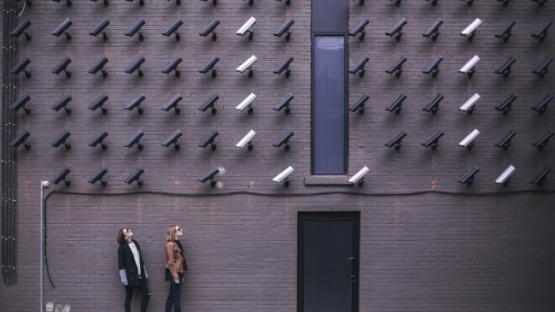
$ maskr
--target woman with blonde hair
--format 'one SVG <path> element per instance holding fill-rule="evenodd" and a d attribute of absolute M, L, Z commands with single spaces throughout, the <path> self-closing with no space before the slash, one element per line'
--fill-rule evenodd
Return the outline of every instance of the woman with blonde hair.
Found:
<path fill-rule="evenodd" d="M 167 230 L 166 241 L 165 256 L 166 280 L 170 282 L 168 297 L 167 296 L 165 311 L 167 312 L 171 312 L 173 306 L 175 312 L 181 312 L 181 292 L 183 281 L 184 271 L 187 271 L 187 265 L 180 239 L 183 235 L 183 229 L 179 226 L 173 225 Z"/>

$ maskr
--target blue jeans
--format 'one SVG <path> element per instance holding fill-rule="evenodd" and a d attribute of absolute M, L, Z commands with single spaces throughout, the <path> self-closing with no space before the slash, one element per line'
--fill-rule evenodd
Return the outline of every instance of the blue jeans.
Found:
<path fill-rule="evenodd" d="M 175 312 L 181 312 L 181 290 L 183 286 L 183 281 L 184 273 L 178 273 L 180 283 L 176 284 L 173 279 L 170 279 L 169 291 L 168 296 L 166 301 L 165 312 L 171 312 L 173 307 Z"/>

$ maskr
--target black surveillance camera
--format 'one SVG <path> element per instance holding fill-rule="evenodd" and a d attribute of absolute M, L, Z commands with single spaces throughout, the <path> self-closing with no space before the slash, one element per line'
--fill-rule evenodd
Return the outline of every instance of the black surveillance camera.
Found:
<path fill-rule="evenodd" d="M 143 73 L 140 67 L 145 61 L 145 58 L 143 57 L 139 57 L 133 61 L 126 69 L 125 72 L 128 74 L 133 74 L 136 70 L 138 73 L 139 78 L 141 78 L 143 77 Z"/>
<path fill-rule="evenodd" d="M 21 145 L 23 144 L 24 148 L 28 150 L 32 147 L 31 146 L 28 142 L 27 144 L 26 141 L 30 136 L 30 132 L 28 130 L 24 130 L 19 133 L 16 136 L 11 142 L 10 145 L 15 148 L 17 148 Z"/>
<path fill-rule="evenodd" d="M 507 42 L 512 34 L 512 30 L 513 26 L 517 23 L 513 20 L 508 20 L 503 26 L 495 35 L 496 38 L 501 39 L 505 42 Z"/>
<path fill-rule="evenodd" d="M 99 34 L 102 33 L 102 36 L 105 42 L 108 40 L 108 37 L 105 31 L 105 29 L 110 23 L 108 19 L 106 18 L 104 18 L 98 22 L 89 33 L 90 35 L 95 37 Z"/>
<path fill-rule="evenodd" d="M 365 67 L 369 60 L 369 58 L 367 57 L 363 57 L 359 59 L 359 61 L 349 68 L 349 73 L 354 74 L 358 74 L 359 77 L 363 77 L 365 73 Z"/>
<path fill-rule="evenodd" d="M 425 68 L 424 67 L 423 73 L 427 75 L 430 75 L 435 78 L 439 72 L 440 70 L 439 66 L 442 61 L 443 61 L 443 57 L 441 56 L 437 56 L 439 57 L 434 58 L 430 64 Z"/>
<path fill-rule="evenodd" d="M 71 77 L 71 73 L 67 68 L 68 66 L 71 62 L 71 58 L 67 57 L 69 56 L 64 56 L 53 68 L 51 72 L 52 73 L 56 75 L 57 75 L 63 71 L 68 79 Z"/>
<path fill-rule="evenodd" d="M 400 7 L 401 5 L 402 0 L 390 0 L 396 7 Z"/>
<path fill-rule="evenodd" d="M 206 37 L 211 34 L 212 40 L 215 41 L 217 40 L 217 35 L 215 31 L 216 27 L 220 24 L 220 21 L 218 20 L 213 20 L 209 22 L 209 24 L 198 34 L 201 36 Z"/>
<path fill-rule="evenodd" d="M 548 106 L 549 103 L 553 100 L 553 96 L 547 95 L 546 96 L 541 99 L 541 100 L 531 107 L 531 109 L 537 112 L 537 113 L 541 115 L 547 110 Z"/>
<path fill-rule="evenodd" d="M 93 64 L 91 68 L 89 68 L 88 72 L 91 74 L 95 75 L 97 72 L 101 71 L 103 77 L 106 78 L 108 75 L 108 73 L 106 69 L 105 70 L 105 66 L 108 62 L 108 60 L 106 57 L 102 57 L 94 64 Z"/>
<path fill-rule="evenodd" d="M 495 107 L 496 110 L 502 112 L 503 114 L 507 114 L 512 108 L 512 103 L 518 98 L 512 94 L 509 94 L 511 95 L 507 98 L 501 103 Z"/>
<path fill-rule="evenodd" d="M 215 168 L 213 169 L 212 169 L 205 175 L 198 178 L 198 181 L 202 183 L 210 182 L 211 187 L 215 187 L 217 183 L 217 182 L 215 179 L 216 176 L 224 173 L 226 171 L 222 168 Z"/>
<path fill-rule="evenodd" d="M 402 140 L 406 137 L 407 133 L 403 131 L 401 131 L 401 132 L 391 139 L 384 144 L 387 147 L 392 148 L 392 146 L 395 150 L 399 150 L 401 148 L 402 144 Z"/>
<path fill-rule="evenodd" d="M 402 104 L 407 97 L 406 95 L 402 94 L 401 93 L 385 110 L 389 112 L 394 112 L 399 115 L 402 109 Z"/>
<path fill-rule="evenodd" d="M 213 131 L 205 138 L 199 143 L 198 147 L 205 148 L 209 146 L 210 146 L 212 150 L 215 150 L 216 149 L 215 138 L 220 134 L 216 131 Z"/>
<path fill-rule="evenodd" d="M 109 4 L 109 0 L 103 0 L 103 3 L 106 8 Z M 98 2 L 98 0 L 92 0 L 90 1 L 97 2 Z"/>
<path fill-rule="evenodd" d="M 10 34 L 13 37 L 18 38 L 23 34 L 24 34 L 27 41 L 30 41 L 32 36 L 27 31 L 31 24 L 30 20 L 26 19 L 21 22 L 14 28 Z"/>
<path fill-rule="evenodd" d="M 71 144 L 68 143 L 67 140 L 71 135 L 71 134 L 69 131 L 65 131 L 59 135 L 51 142 L 51 146 L 57 148 L 61 145 L 65 145 L 64 146 L 66 150 L 70 150 L 71 148 Z"/>
<path fill-rule="evenodd" d="M 552 130 L 548 130 L 548 131 L 538 138 L 532 145 L 538 149 L 538 151 L 541 151 L 546 147 L 550 140 L 552 136 L 553 138 L 554 133 Z"/>
<path fill-rule="evenodd" d="M 390 30 L 385 33 L 386 35 L 391 37 L 395 36 L 395 38 L 398 42 L 400 40 L 403 33 L 402 32 L 403 27 L 407 24 L 407 20 L 404 18 L 400 18 L 390 29 Z"/>
<path fill-rule="evenodd" d="M 145 171 L 141 168 L 136 168 L 126 177 L 125 182 L 126 183 L 129 185 L 130 185 L 134 182 L 136 182 L 139 187 L 142 187 L 143 185 L 143 181 L 141 180 L 141 176 L 144 172 Z"/>
<path fill-rule="evenodd" d="M 439 105 L 441 101 L 442 101 L 444 97 L 440 94 L 436 95 L 427 105 L 423 107 L 423 111 L 427 112 L 431 112 L 432 114 L 436 114 L 439 109 Z"/>
<path fill-rule="evenodd" d="M 278 111 L 278 112 L 284 110 L 285 114 L 289 114 L 290 112 L 290 103 L 294 98 L 294 97 L 293 93 L 289 93 L 281 99 L 280 100 L 273 108 L 273 110 Z"/>
<path fill-rule="evenodd" d="M 549 65 L 552 63 L 553 59 L 552 57 L 546 56 L 544 59 L 532 72 L 537 75 L 542 79 L 547 74 L 549 69 Z"/>
<path fill-rule="evenodd" d="M 464 184 L 468 186 L 471 186 L 474 180 L 475 175 L 479 172 L 479 168 L 477 167 L 473 167 L 462 176 L 458 181 L 458 183 Z"/>
<path fill-rule="evenodd" d="M 58 185 L 59 183 L 63 181 L 67 188 L 68 187 L 69 187 L 71 183 L 67 178 L 71 171 L 69 168 L 65 167 L 56 173 L 57 174 L 53 177 L 52 181 L 54 185 Z"/>
<path fill-rule="evenodd" d="M 66 2 L 66 6 L 70 7 L 71 5 L 72 7 L 72 2 L 73 1 L 69 0 L 64 1 Z M 62 2 L 59 0 L 53 0 L 51 1 L 58 2 Z"/>
<path fill-rule="evenodd" d="M 16 76 L 22 72 L 24 72 L 25 75 L 27 79 L 31 77 L 31 73 L 26 69 L 27 67 L 31 62 L 31 60 L 27 57 L 25 57 L 11 69 L 10 73 Z"/>
<path fill-rule="evenodd" d="M 290 148 L 289 140 L 294 136 L 294 132 L 292 131 L 285 131 L 283 135 L 273 144 L 273 146 L 279 148 L 284 147 L 284 148 L 287 152 Z"/>
<path fill-rule="evenodd" d="M 426 38 L 431 38 L 433 42 L 434 41 L 436 40 L 440 33 L 439 34 L 439 29 L 442 24 L 443 24 L 443 20 L 442 19 L 438 19 L 421 35 Z"/>
<path fill-rule="evenodd" d="M 439 144 L 440 137 L 441 138 L 444 134 L 444 132 L 438 131 L 433 134 L 424 142 L 421 144 L 424 146 L 431 149 L 432 150 L 436 150 Z"/>
<path fill-rule="evenodd" d="M 290 71 L 289 67 L 290 65 L 294 60 L 294 58 L 293 57 L 289 57 L 285 59 L 280 63 L 278 65 L 274 70 L 274 74 L 278 74 L 279 75 L 284 72 L 285 72 L 285 76 L 288 78 L 290 75 Z"/>
<path fill-rule="evenodd" d="M 179 64 L 182 62 L 182 58 L 179 57 L 169 61 L 167 66 L 162 70 L 162 73 L 166 74 L 170 74 L 173 70 L 175 73 L 175 77 L 178 78 L 180 77 L 180 73 L 178 69 L 177 69 Z"/>
<path fill-rule="evenodd" d="M 217 0 L 212 0 L 212 5 L 215 6 L 217 5 Z M 207 2 L 209 0 L 200 0 L 203 1 Z"/>
<path fill-rule="evenodd" d="M 105 131 L 98 133 L 88 144 L 89 146 L 93 148 L 97 146 L 97 145 L 101 145 L 102 149 L 102 150 L 106 150 L 108 146 L 107 145 L 104 141 L 109 134 Z"/>
<path fill-rule="evenodd" d="M 215 105 L 219 98 L 219 95 L 217 94 L 213 94 L 215 95 L 210 96 L 207 100 L 203 102 L 199 108 L 199 111 L 205 112 L 209 109 L 211 110 L 212 114 L 215 114 L 217 110 L 216 111 Z"/>
<path fill-rule="evenodd" d="M 394 74 L 397 76 L 395 77 L 400 77 L 403 71 L 402 67 L 403 65 L 407 60 L 407 58 L 405 57 L 400 57 L 392 64 L 390 66 L 386 71 L 386 73 L 390 74 Z"/>
<path fill-rule="evenodd" d="M 89 104 L 88 108 L 89 110 L 94 111 L 100 108 L 102 112 L 102 114 L 107 114 L 107 110 L 108 111 L 104 106 L 105 102 L 110 98 L 106 95 L 101 95 L 101 96 L 96 99 L 96 100 Z"/>
<path fill-rule="evenodd" d="M 290 29 L 293 24 L 294 24 L 294 20 L 292 18 L 288 18 L 283 24 L 281 24 L 279 28 L 274 32 L 274 36 L 281 38 L 284 34 L 286 34 L 285 38 L 287 42 L 288 41 L 290 40 Z"/>
<path fill-rule="evenodd" d="M 531 34 L 531 36 L 539 41 L 540 43 L 544 41 L 547 36 L 548 32 L 548 30 L 552 25 L 552 21 L 549 21 L 544 24 L 535 32 Z"/>
<path fill-rule="evenodd" d="M 165 147 L 170 147 L 173 143 L 174 147 L 175 152 L 176 151 L 180 149 L 180 146 L 177 141 L 182 135 L 182 133 L 180 129 L 177 129 L 164 140 L 161 143 L 161 145 Z"/>
<path fill-rule="evenodd" d="M 180 34 L 177 32 L 178 28 L 184 23 L 179 19 L 178 19 L 168 26 L 164 32 L 162 34 L 163 36 L 170 37 L 171 35 L 175 35 L 175 40 L 178 41 L 180 40 Z"/>
<path fill-rule="evenodd" d="M 31 98 L 30 95 L 25 95 L 19 98 L 14 102 L 10 105 L 10 109 L 16 111 L 16 112 L 20 110 L 21 109 L 23 109 L 26 114 L 30 114 L 31 110 L 30 109 L 26 107 L 26 105 Z"/>
<path fill-rule="evenodd" d="M 199 71 L 199 73 L 205 74 L 209 72 L 210 70 L 212 78 L 217 76 L 217 72 L 214 67 L 219 61 L 220 60 L 218 57 L 214 56 L 215 57 L 211 57 L 208 61 Z"/>
<path fill-rule="evenodd" d="M 53 104 L 52 109 L 56 111 L 58 111 L 63 108 L 68 115 L 71 114 L 71 109 L 66 106 L 72 101 L 72 97 L 68 96 L 66 96 L 64 97 L 55 103 Z"/>
<path fill-rule="evenodd" d="M 510 74 L 512 71 L 512 65 L 516 62 L 516 58 L 512 57 L 509 57 L 502 65 L 495 70 L 495 73 L 499 75 L 501 75 L 505 78 L 507 78 Z"/>
<path fill-rule="evenodd" d="M 365 107 L 365 103 L 369 98 L 369 96 L 364 94 L 358 98 L 356 102 L 355 102 L 349 107 L 349 111 L 353 112 L 357 112 L 357 110 L 359 114 L 363 114 L 364 112 Z"/>
<path fill-rule="evenodd" d="M 168 112 L 173 109 L 175 114 L 178 115 L 180 112 L 180 108 L 179 110 L 178 103 L 182 100 L 182 96 L 179 94 L 175 94 L 162 108 L 162 110 Z"/>
<path fill-rule="evenodd" d="M 358 37 L 359 41 L 363 41 L 366 35 L 365 28 L 369 23 L 369 19 L 367 18 L 366 18 L 361 21 L 349 32 L 349 36 L 356 37 Z"/>
<path fill-rule="evenodd" d="M 95 185 L 94 184 L 98 183 L 96 182 L 100 182 L 103 187 L 107 186 L 107 181 L 104 180 L 104 176 L 108 173 L 108 170 L 106 168 L 102 167 L 95 173 L 95 175 L 91 177 L 88 181 L 88 183 Z"/>
<path fill-rule="evenodd" d="M 543 186 L 547 178 L 547 177 L 552 170 L 550 167 L 546 167 L 541 171 L 532 179 L 530 183 L 537 186 Z"/>
<path fill-rule="evenodd" d="M 495 144 L 495 146 L 502 149 L 506 151 L 507 150 L 510 148 L 512 139 L 513 139 L 516 134 L 516 132 L 517 131 L 511 130 Z"/>
<path fill-rule="evenodd" d="M 285 0 L 285 2 L 286 6 L 290 6 L 291 2 L 291 0 Z M 281 2 L 283 0 L 276 0 Z"/>
<path fill-rule="evenodd" d="M 144 0 L 140 0 L 138 1 L 140 6 L 144 6 Z M 134 0 L 125 0 L 129 2 L 134 2 Z"/>
<path fill-rule="evenodd" d="M 145 39 L 141 31 L 140 33 L 140 29 L 145 25 L 145 20 L 141 18 L 133 24 L 128 30 L 125 34 L 127 36 L 132 37 L 136 34 L 138 33 L 138 37 L 139 41 L 143 41 Z"/>
<path fill-rule="evenodd" d="M 52 35 L 58 37 L 62 35 L 63 33 L 65 36 L 67 41 L 70 41 L 71 39 L 71 35 L 67 32 L 68 28 L 72 25 L 72 21 L 68 18 L 67 18 L 51 32 Z"/>
<path fill-rule="evenodd" d="M 136 108 L 139 115 L 143 114 L 143 108 L 140 106 L 141 104 L 146 98 L 143 94 L 139 94 L 139 95 L 129 102 L 129 103 L 125 108 L 126 110 L 131 111 Z"/>
<path fill-rule="evenodd" d="M 126 147 L 130 149 L 131 148 L 136 145 L 139 151 L 143 150 L 144 146 L 140 142 L 141 138 L 144 136 L 144 132 L 143 131 L 139 129 L 131 138 L 125 146 Z"/>

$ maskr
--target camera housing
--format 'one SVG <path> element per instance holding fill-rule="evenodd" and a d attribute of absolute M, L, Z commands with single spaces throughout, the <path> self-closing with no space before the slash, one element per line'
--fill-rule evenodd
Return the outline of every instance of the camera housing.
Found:
<path fill-rule="evenodd" d="M 479 171 L 479 168 L 477 167 L 473 167 L 464 174 L 458 181 L 458 183 L 464 184 L 470 187 L 472 184 L 474 180 L 475 176 Z"/>
<path fill-rule="evenodd" d="M 552 63 L 553 59 L 552 57 L 546 56 L 543 61 L 539 64 L 538 65 L 532 72 L 537 75 L 542 79 L 547 74 L 549 69 L 549 65 Z"/>
<path fill-rule="evenodd" d="M 201 140 L 198 146 L 198 147 L 205 148 L 209 146 L 210 146 L 211 150 L 216 150 L 217 146 L 216 147 L 215 141 L 216 137 L 220 134 L 216 131 L 212 131 L 207 137 Z"/>
<path fill-rule="evenodd" d="M 365 67 L 369 60 L 369 58 L 367 57 L 363 57 L 359 59 L 359 61 L 349 68 L 349 73 L 354 74 L 358 74 L 359 77 L 363 77 L 365 73 Z"/>
<path fill-rule="evenodd" d="M 361 188 L 364 183 L 364 178 L 367 174 L 369 172 L 369 168 L 366 166 L 365 166 L 358 171 L 351 177 L 347 180 L 352 184 L 358 184 L 359 188 L 360 186 Z"/>
<path fill-rule="evenodd" d="M 55 103 L 53 104 L 52 109 L 56 111 L 58 111 L 63 108 L 68 115 L 71 114 L 71 108 L 68 108 L 67 105 L 72 101 L 72 97 L 70 96 L 64 96 L 64 97 Z"/>
<path fill-rule="evenodd" d="M 437 56 L 439 57 L 435 57 L 430 64 L 426 67 L 424 69 L 422 72 L 427 75 L 431 75 L 434 79 L 436 77 L 440 70 L 439 66 L 443 60 L 443 57 L 441 56 Z"/>
<path fill-rule="evenodd" d="M 532 184 L 538 186 L 543 186 L 547 178 L 547 177 L 552 170 L 550 167 L 546 167 L 540 171 L 530 182 Z"/>
<path fill-rule="evenodd" d="M 103 115 L 107 114 L 108 110 L 104 107 L 104 105 L 109 98 L 107 95 L 102 95 L 88 105 L 88 109 L 92 111 L 94 111 L 98 109 L 99 107 L 101 110 Z"/>
<path fill-rule="evenodd" d="M 507 42 L 511 36 L 512 34 L 512 30 L 513 26 L 517 23 L 513 20 L 508 20 L 503 26 L 494 36 L 499 39 L 501 39 L 505 42 Z"/>
<path fill-rule="evenodd" d="M 139 187 L 142 187 L 144 183 L 142 179 L 141 180 L 141 176 L 144 172 L 144 170 L 142 168 L 138 167 L 132 171 L 126 178 L 124 181 L 129 185 L 130 185 L 135 182 L 136 182 Z"/>
<path fill-rule="evenodd" d="M 161 143 L 161 145 L 165 147 L 170 147 L 173 143 L 174 147 L 174 150 L 177 151 L 180 149 L 180 146 L 177 141 L 182 135 L 182 133 L 180 129 L 177 129 L 164 140 Z"/>
<path fill-rule="evenodd" d="M 210 170 L 207 174 L 198 178 L 198 181 L 202 183 L 210 182 L 211 187 L 216 187 L 217 183 L 216 179 L 215 181 L 216 176 L 225 174 L 225 169 L 222 167 L 217 167 L 219 168 L 214 168 Z"/>
<path fill-rule="evenodd" d="M 136 70 L 138 73 L 139 78 L 142 78 L 144 74 L 143 75 L 143 71 L 140 68 L 143 63 L 145 62 L 145 58 L 143 57 L 138 57 L 130 64 L 128 66 L 125 71 L 128 74 L 133 74 Z"/>
<path fill-rule="evenodd" d="M 398 42 L 401 38 L 403 33 L 402 31 L 403 27 L 407 24 L 407 22 L 406 18 L 403 17 L 396 22 L 385 34 L 390 37 L 395 37 L 395 38 Z"/>
<path fill-rule="evenodd" d="M 63 181 L 66 187 L 68 187 L 71 185 L 71 181 L 69 180 L 68 179 L 68 175 L 69 175 L 71 171 L 69 168 L 65 167 L 57 172 L 54 177 L 53 176 L 52 182 L 54 185 L 58 185 L 59 183 Z"/>
<path fill-rule="evenodd" d="M 32 109 L 27 108 L 26 105 L 31 98 L 30 95 L 27 94 L 19 98 L 10 105 L 10 109 L 16 111 L 16 112 L 20 110 L 21 109 L 23 109 L 26 114 L 30 114 L 31 110 Z"/>
<path fill-rule="evenodd" d="M 31 148 L 31 144 L 26 142 L 27 140 L 30 136 L 30 132 L 26 129 L 16 135 L 16 136 L 10 143 L 11 146 L 17 149 L 20 145 L 24 146 L 27 151 Z"/>
<path fill-rule="evenodd" d="M 506 186 L 509 182 L 511 177 L 514 173 L 516 170 L 516 169 L 513 165 L 509 165 L 498 177 L 495 181 L 497 184 L 501 184 L 504 186 Z"/>
<path fill-rule="evenodd" d="M 466 28 L 461 31 L 460 35 L 466 37 L 468 41 L 472 41 L 473 37 L 474 37 L 479 26 L 480 26 L 482 22 L 479 18 L 475 18 L 473 22 L 469 24 Z"/>
<path fill-rule="evenodd" d="M 71 78 L 71 73 L 67 68 L 68 66 L 71 62 L 71 58 L 67 57 L 69 56 L 64 56 L 53 68 L 50 72 L 56 75 L 57 75 L 63 71 L 68 79 Z"/>
<path fill-rule="evenodd" d="M 465 74 L 471 79 L 475 71 L 475 68 L 480 59 L 478 55 L 474 55 L 469 61 L 459 69 L 459 72 Z"/>
<path fill-rule="evenodd" d="M 552 21 L 547 21 L 549 22 L 544 23 L 537 31 L 531 34 L 532 37 L 536 39 L 541 43 L 544 41 L 547 36 L 549 28 L 552 26 Z"/>
<path fill-rule="evenodd" d="M 96 182 L 100 182 L 103 187 L 107 186 L 107 181 L 104 180 L 104 176 L 108 173 L 108 170 L 106 168 L 102 167 L 95 173 L 95 175 L 91 177 L 88 181 L 88 183 L 95 185 L 94 184 L 98 183 Z"/>
<path fill-rule="evenodd" d="M 502 65 L 495 70 L 495 73 L 499 75 L 501 75 L 505 78 L 507 78 L 510 74 L 512 71 L 512 65 L 516 62 L 516 58 L 512 57 L 509 57 Z"/>
<path fill-rule="evenodd" d="M 294 97 L 293 93 L 288 93 L 287 95 L 280 99 L 280 100 L 275 106 L 274 104 L 273 110 L 277 111 L 279 112 L 283 110 L 286 113 L 284 114 L 289 114 L 290 112 L 290 103 L 294 98 Z"/>
<path fill-rule="evenodd" d="M 65 145 L 64 146 L 66 150 L 70 150 L 71 148 L 71 143 L 70 145 L 67 141 L 71 134 L 69 131 L 64 131 L 59 135 L 51 142 L 51 146 L 57 148 L 61 145 Z"/>
<path fill-rule="evenodd" d="M 285 149 L 284 150 L 288 151 L 290 150 L 290 146 L 289 141 L 294 135 L 294 132 L 292 131 L 285 131 L 281 137 L 274 143 L 272 145 L 275 147 L 279 148 L 283 147 Z"/>
<path fill-rule="evenodd" d="M 356 37 L 354 38 L 358 37 L 358 40 L 362 42 L 362 40 L 363 42 L 366 34 L 365 29 L 365 27 L 369 24 L 369 20 L 370 19 L 366 18 L 362 20 L 349 32 L 349 36 Z"/>
<path fill-rule="evenodd" d="M 407 133 L 403 131 L 401 131 L 401 132 L 391 139 L 385 143 L 385 146 L 391 148 L 393 147 L 395 150 L 399 150 L 400 149 L 402 145 L 402 141 L 407 135 Z"/>
<path fill-rule="evenodd" d="M 257 60 L 257 56 L 253 55 L 246 60 L 240 65 L 236 68 L 236 71 L 243 73 L 248 70 L 248 76 L 251 77 L 253 76 L 253 71 L 252 67 Z"/>
<path fill-rule="evenodd" d="M 139 115 L 142 115 L 144 111 L 142 107 L 141 108 L 141 103 L 147 98 L 142 94 L 140 94 L 131 100 L 125 108 L 126 110 L 131 111 L 136 108 Z"/>
<path fill-rule="evenodd" d="M 144 136 L 144 132 L 140 129 L 135 132 L 135 133 L 124 147 L 126 147 L 130 149 L 134 146 L 136 145 L 139 151 L 142 151 L 144 147 L 141 143 L 140 141 L 143 136 Z"/>
<path fill-rule="evenodd" d="M 553 138 L 554 133 L 552 130 L 548 130 L 548 131 L 538 138 L 532 145 L 532 146 L 536 147 L 538 151 L 542 151 L 547 145 L 548 143 L 552 136 Z"/>
<path fill-rule="evenodd" d="M 27 66 L 31 63 L 31 61 L 29 57 L 24 57 L 21 61 L 16 64 L 11 70 L 10 73 L 16 76 L 22 72 L 24 72 L 26 78 L 28 79 L 32 76 L 31 75 L 30 71 L 27 70 Z"/>
<path fill-rule="evenodd" d="M 290 183 L 289 176 L 294 172 L 294 168 L 292 166 L 288 166 L 288 167 L 273 178 L 272 181 L 276 183 L 284 183 L 282 184 L 286 187 L 288 187 Z"/>
<path fill-rule="evenodd" d="M 481 97 L 480 96 L 478 93 L 475 93 L 464 103 L 459 107 L 459 110 L 467 113 L 470 114 L 473 112 L 477 103 Z"/>
<path fill-rule="evenodd" d="M 125 34 L 126 36 L 131 37 L 138 33 L 138 37 L 139 41 L 143 41 L 144 39 L 144 37 L 141 31 L 140 30 L 145 24 L 146 23 L 144 19 L 142 18 L 141 18 L 135 22 L 127 31 Z M 126 0 L 128 1 L 130 0 Z"/>
<path fill-rule="evenodd" d="M 403 65 L 407 60 L 407 58 L 405 57 L 400 57 L 392 64 L 390 66 L 386 71 L 386 73 L 390 74 L 394 74 L 397 76 L 395 77 L 400 77 L 403 71 L 402 67 Z"/>
<path fill-rule="evenodd" d="M 178 107 L 178 103 L 182 100 L 182 96 L 179 94 L 175 94 L 162 108 L 162 110 L 168 112 L 173 109 L 176 116 L 180 114 L 180 108 Z"/>
<path fill-rule="evenodd" d="M 106 18 L 104 18 L 98 22 L 91 30 L 89 33 L 89 35 L 96 37 L 98 34 L 102 33 L 103 40 L 107 42 L 108 38 L 107 34 L 105 30 L 110 23 L 108 19 Z"/>
<path fill-rule="evenodd" d="M 256 18 L 255 18 L 251 16 L 237 31 L 236 34 L 240 36 L 243 36 L 248 33 L 249 34 L 248 39 L 250 41 L 254 40 L 253 39 L 253 32 L 251 28 L 253 27 L 256 22 Z"/>
<path fill-rule="evenodd" d="M 274 32 L 274 36 L 275 36 L 279 38 L 283 37 L 284 34 L 286 34 L 285 38 L 287 42 L 288 40 L 289 42 L 291 33 L 290 30 L 291 26 L 294 24 L 294 20 L 292 18 L 288 18 L 284 23 L 280 25 L 276 31 Z"/>
<path fill-rule="evenodd" d="M 431 38 L 433 42 L 434 41 L 437 39 L 440 33 L 439 30 L 440 26 L 443 24 L 443 20 L 441 19 L 436 19 L 432 25 L 421 35 L 426 38 Z"/>
<path fill-rule="evenodd" d="M 108 146 L 107 145 L 104 141 L 109 134 L 105 131 L 98 133 L 88 144 L 89 146 L 93 148 L 97 146 L 97 145 L 101 145 L 102 149 L 102 150 L 106 150 Z"/>
<path fill-rule="evenodd" d="M 31 24 L 30 19 L 26 19 L 17 24 L 17 26 L 11 31 L 10 35 L 13 37 L 18 38 L 23 34 L 24 34 L 27 41 L 30 41 L 32 37 L 30 33 L 28 32 L 27 31 Z"/>
<path fill-rule="evenodd" d="M 254 147 L 252 143 L 252 140 L 256 134 L 257 133 L 253 130 L 250 130 L 236 145 L 236 147 L 250 151 L 252 151 Z"/>
<path fill-rule="evenodd" d="M 516 131 L 512 130 L 510 130 L 507 134 L 500 139 L 495 145 L 497 147 L 502 149 L 506 151 L 507 150 L 510 148 L 512 139 L 513 139 L 516 134 Z"/>
<path fill-rule="evenodd" d="M 96 63 L 95 63 L 89 68 L 88 73 L 95 75 L 97 72 L 101 71 L 103 78 L 106 78 L 108 75 L 108 73 L 106 69 L 105 70 L 105 66 L 108 62 L 108 59 L 105 57 L 100 57 L 102 58 L 98 59 Z"/>
<path fill-rule="evenodd" d="M 504 114 L 506 114 L 510 112 L 512 108 L 512 103 L 518 98 L 515 96 L 516 95 L 510 94 L 508 98 L 507 98 L 501 103 L 495 107 L 496 110 L 503 113 Z"/>
<path fill-rule="evenodd" d="M 358 112 L 359 114 L 363 114 L 364 112 L 365 107 L 365 103 L 369 98 L 369 96 L 365 94 L 363 94 L 358 98 L 356 102 L 355 102 L 349 107 L 349 111 L 354 112 Z"/>
<path fill-rule="evenodd" d="M 422 143 L 423 146 L 429 148 L 433 151 L 435 151 L 437 148 L 439 144 L 439 140 L 444 136 L 444 132 L 440 131 L 437 131 L 428 138 L 427 138 L 425 142 Z"/>
<path fill-rule="evenodd" d="M 475 129 L 472 131 L 464 138 L 458 143 L 459 146 L 464 147 L 468 150 L 470 151 L 474 147 L 475 143 L 476 140 L 480 133 L 481 132 L 477 129 Z"/>
<path fill-rule="evenodd" d="M 51 33 L 54 36 L 58 37 L 62 35 L 63 33 L 65 36 L 67 41 L 70 41 L 72 37 L 71 36 L 68 32 L 68 30 L 73 23 L 72 22 L 69 18 L 66 18 L 63 22 L 56 27 Z"/>
<path fill-rule="evenodd" d="M 210 71 L 211 73 L 211 75 L 214 79 L 217 75 L 217 72 L 215 68 L 214 68 L 217 63 L 218 63 L 220 59 L 218 57 L 214 56 L 208 60 L 208 61 L 199 71 L 199 73 L 205 74 L 209 72 Z"/>
<path fill-rule="evenodd" d="M 289 57 L 285 59 L 280 63 L 278 65 L 274 70 L 273 73 L 276 74 L 280 75 L 281 74 L 284 72 L 286 77 L 289 78 L 290 74 L 290 70 L 289 68 L 290 64 L 294 61 L 294 58 L 293 57 Z"/>
<path fill-rule="evenodd" d="M 178 41 L 179 41 L 181 37 L 179 33 L 180 32 L 177 32 L 178 29 L 183 23 L 184 22 L 179 19 L 178 19 L 171 24 L 170 24 L 162 34 L 164 36 L 169 37 L 173 35 L 175 35 L 175 40 Z"/>
<path fill-rule="evenodd" d="M 249 109 L 247 110 L 249 114 L 252 114 L 254 110 L 253 110 L 252 106 L 253 102 L 256 98 L 256 96 L 254 93 L 250 93 L 244 100 L 239 103 L 236 107 L 237 110 L 244 111 L 245 109 Z"/>
<path fill-rule="evenodd" d="M 444 97 L 440 94 L 437 94 L 434 98 L 423 107 L 423 111 L 428 112 L 430 112 L 435 115 L 439 109 L 439 106 Z"/>
<path fill-rule="evenodd" d="M 170 74 L 174 70 L 175 78 L 179 78 L 180 77 L 180 73 L 178 69 L 179 64 L 182 62 L 182 58 L 178 57 L 174 59 L 169 61 L 167 65 L 162 71 L 162 73 L 166 74 Z"/>
<path fill-rule="evenodd" d="M 215 31 L 216 27 L 220 24 L 220 21 L 218 20 L 213 20 L 209 22 L 209 24 L 198 34 L 201 36 L 206 37 L 210 35 L 211 35 L 212 41 L 216 41 L 217 39 L 217 35 Z M 217 0 L 213 0 L 215 1 Z"/>
<path fill-rule="evenodd" d="M 548 106 L 549 103 L 553 100 L 553 96 L 547 95 L 546 96 L 542 98 L 539 102 L 532 106 L 531 109 L 541 115 L 547 110 Z"/>
<path fill-rule="evenodd" d="M 205 112 L 209 109 L 210 109 L 212 114 L 216 114 L 217 110 L 215 107 L 216 103 L 219 99 L 219 95 L 217 94 L 213 94 L 215 95 L 210 96 L 207 100 L 203 102 L 199 108 L 199 111 Z"/>
<path fill-rule="evenodd" d="M 402 109 L 402 104 L 405 100 L 407 97 L 406 95 L 402 94 L 395 99 L 394 100 L 385 110 L 389 112 L 395 112 L 397 115 L 400 114 L 400 113 Z"/>

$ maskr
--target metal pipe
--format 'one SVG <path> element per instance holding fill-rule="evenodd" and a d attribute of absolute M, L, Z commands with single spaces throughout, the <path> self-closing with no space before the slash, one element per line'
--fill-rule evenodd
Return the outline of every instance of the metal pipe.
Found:
<path fill-rule="evenodd" d="M 45 253 L 44 236 L 44 230 L 45 226 L 44 221 L 45 214 L 44 213 L 44 190 L 49 187 L 49 182 L 46 180 L 42 180 L 40 186 L 40 274 L 39 272 L 40 278 L 40 312 L 44 312 L 44 257 Z"/>

